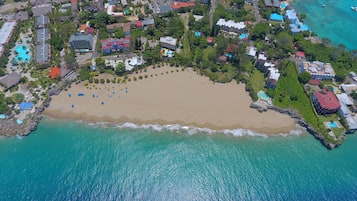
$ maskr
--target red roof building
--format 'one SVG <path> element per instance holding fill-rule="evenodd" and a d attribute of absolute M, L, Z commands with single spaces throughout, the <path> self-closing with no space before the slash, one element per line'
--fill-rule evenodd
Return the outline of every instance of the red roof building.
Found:
<path fill-rule="evenodd" d="M 86 32 L 86 34 L 94 34 L 95 29 L 91 27 L 89 27 Z"/>
<path fill-rule="evenodd" d="M 228 44 L 225 51 L 227 53 L 234 53 L 236 48 L 237 48 L 237 45 L 233 44 Z"/>
<path fill-rule="evenodd" d="M 56 66 L 56 67 L 51 68 L 49 74 L 50 78 L 53 79 L 59 78 L 61 75 L 60 68 Z"/>
<path fill-rule="evenodd" d="M 334 93 L 325 89 L 323 89 L 322 92 L 315 92 L 313 95 L 312 99 L 316 112 L 320 114 L 329 114 L 336 113 L 341 106 L 339 102 Z"/>
<path fill-rule="evenodd" d="M 182 8 L 193 7 L 195 6 L 195 3 L 187 2 L 175 2 L 171 3 L 171 7 L 174 11 L 175 10 Z"/>
<path fill-rule="evenodd" d="M 295 54 L 296 57 L 303 59 L 305 59 L 305 53 L 300 51 L 297 51 Z"/>
<path fill-rule="evenodd" d="M 310 81 L 309 79 L 309 84 L 312 85 L 320 85 L 320 81 L 319 80 L 311 79 Z"/>
<path fill-rule="evenodd" d="M 139 20 L 139 22 L 138 20 L 135 24 L 136 27 L 143 27 L 143 22 Z"/>
<path fill-rule="evenodd" d="M 212 37 L 207 37 L 207 39 L 206 39 L 209 45 L 210 44 L 214 44 L 214 38 Z"/>
<path fill-rule="evenodd" d="M 227 60 L 227 56 L 223 55 L 221 55 L 218 59 L 221 61 L 226 62 Z"/>

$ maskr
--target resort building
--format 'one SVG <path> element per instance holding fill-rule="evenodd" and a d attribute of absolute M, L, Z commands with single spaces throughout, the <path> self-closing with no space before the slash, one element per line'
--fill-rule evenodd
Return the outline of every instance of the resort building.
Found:
<path fill-rule="evenodd" d="M 121 39 L 114 38 L 104 39 L 101 41 L 101 45 L 103 54 L 107 55 L 116 52 L 130 51 L 130 36 L 126 36 L 123 38 L 119 38 Z"/>
<path fill-rule="evenodd" d="M 301 51 L 297 51 L 295 54 L 295 57 L 301 59 L 305 60 L 306 59 L 305 54 L 305 53 Z"/>
<path fill-rule="evenodd" d="M 335 75 L 334 69 L 333 69 L 331 64 L 329 63 L 325 63 L 318 61 L 309 62 L 307 61 L 303 61 L 300 67 L 300 72 L 309 72 L 307 73 L 311 74 L 311 79 L 326 80 L 330 80 L 334 79 Z"/>
<path fill-rule="evenodd" d="M 164 37 L 160 37 L 160 43 L 163 48 L 167 48 L 172 50 L 176 50 L 177 48 L 177 39 L 175 38 L 170 37 L 172 36 L 168 36 Z"/>
<path fill-rule="evenodd" d="M 4 49 L 4 44 L 8 43 L 9 40 L 16 25 L 16 21 L 9 21 L 4 23 L 0 30 L 0 57 L 2 56 Z"/>
<path fill-rule="evenodd" d="M 265 85 L 266 88 L 275 89 L 277 85 L 280 75 L 279 70 L 273 67 L 269 67 L 271 68 L 268 68 L 268 75 Z"/>
<path fill-rule="evenodd" d="M 17 85 L 19 82 L 21 78 L 22 77 L 18 74 L 14 72 L 11 73 L 5 76 L 1 79 L 0 80 L 0 84 L 4 86 L 5 88 L 5 90 L 7 90 Z"/>
<path fill-rule="evenodd" d="M 348 94 L 350 94 L 354 91 L 357 91 L 357 84 L 341 84 L 340 86 L 343 91 Z"/>
<path fill-rule="evenodd" d="M 49 38 L 49 32 L 48 28 L 40 28 L 42 29 L 37 29 L 36 32 L 36 43 L 38 44 L 45 43 Z"/>
<path fill-rule="evenodd" d="M 39 65 L 44 65 L 49 63 L 49 59 L 50 59 L 49 55 L 50 53 L 49 48 L 50 48 L 49 44 L 45 43 L 41 43 L 41 44 L 36 45 L 35 50 L 35 59 L 36 63 L 41 64 Z"/>
<path fill-rule="evenodd" d="M 71 35 L 69 41 L 71 48 L 77 50 L 75 51 L 83 52 L 87 52 L 92 50 L 93 44 L 93 36 L 90 34 L 73 34 L 75 35 Z"/>
<path fill-rule="evenodd" d="M 331 114 L 335 113 L 339 110 L 341 106 L 338 100 L 334 94 L 334 93 L 325 89 L 324 89 L 320 92 L 315 92 L 312 97 L 312 101 L 316 111 L 319 114 Z"/>
<path fill-rule="evenodd" d="M 38 28 L 42 28 L 46 27 L 49 22 L 49 17 L 44 15 L 40 15 L 42 16 L 37 16 L 36 19 L 36 27 Z"/>
<path fill-rule="evenodd" d="M 309 30 L 308 26 L 302 23 L 298 18 L 298 16 L 294 9 L 290 9 L 292 10 L 286 10 L 285 18 L 286 18 L 289 23 L 290 30 L 292 33 L 296 33 L 304 31 L 308 31 Z"/>
<path fill-rule="evenodd" d="M 246 24 L 243 22 L 235 22 L 232 20 L 230 20 L 226 21 L 226 20 L 221 18 L 217 21 L 216 26 L 220 28 L 222 30 L 229 32 L 238 33 L 242 32 L 246 30 Z"/>
<path fill-rule="evenodd" d="M 16 13 L 15 18 L 16 21 L 24 21 L 29 19 L 29 17 L 27 11 L 20 11 Z"/>

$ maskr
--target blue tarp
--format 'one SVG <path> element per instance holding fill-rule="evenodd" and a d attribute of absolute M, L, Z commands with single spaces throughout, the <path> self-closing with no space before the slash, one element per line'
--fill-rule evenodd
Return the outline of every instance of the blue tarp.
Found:
<path fill-rule="evenodd" d="M 195 32 L 195 36 L 198 37 L 202 36 L 201 35 L 201 32 Z"/>
<path fill-rule="evenodd" d="M 78 96 L 84 96 L 84 93 L 80 92 L 79 91 Z"/>
<path fill-rule="evenodd" d="M 19 105 L 20 110 L 31 110 L 33 106 L 33 103 L 31 102 L 21 102 Z"/>
<path fill-rule="evenodd" d="M 283 20 L 283 16 L 279 14 L 275 13 L 272 13 L 270 16 L 270 20 L 275 21 L 282 21 Z"/>
<path fill-rule="evenodd" d="M 5 114 L 0 114 L 0 119 L 5 119 L 6 118 Z"/>

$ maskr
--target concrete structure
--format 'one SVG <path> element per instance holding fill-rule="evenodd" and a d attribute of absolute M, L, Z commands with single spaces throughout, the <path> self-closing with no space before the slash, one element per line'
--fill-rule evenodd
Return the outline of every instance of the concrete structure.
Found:
<path fill-rule="evenodd" d="M 71 48 L 76 50 L 77 51 L 84 52 L 92 50 L 93 46 L 93 36 L 90 34 L 74 34 L 76 35 L 71 35 L 69 41 Z"/>
<path fill-rule="evenodd" d="M 351 98 L 345 93 L 340 93 L 342 94 L 336 94 L 336 96 L 340 103 L 344 104 L 348 106 L 354 105 L 353 104 L 353 102 Z"/>
<path fill-rule="evenodd" d="M 167 36 L 165 37 L 161 37 L 160 39 L 160 43 L 162 47 L 167 48 L 172 50 L 176 50 L 177 48 L 177 39 L 175 38 L 170 37 L 172 36 Z"/>
<path fill-rule="evenodd" d="M 222 30 L 229 32 L 238 33 L 242 32 L 246 30 L 246 24 L 243 22 L 235 22 L 232 20 L 230 20 L 226 21 L 226 20 L 221 18 L 217 21 L 216 26 L 217 26 Z"/>
<path fill-rule="evenodd" d="M 339 110 L 341 106 L 339 102 L 333 92 L 325 90 L 324 88 L 321 92 L 315 92 L 312 97 L 312 101 L 316 111 L 319 114 L 331 114 L 335 113 Z"/>
<path fill-rule="evenodd" d="M 255 58 L 256 57 L 257 49 L 256 47 L 250 47 L 252 46 L 246 48 L 248 48 L 247 54 L 250 56 Z"/>
<path fill-rule="evenodd" d="M 345 93 L 350 94 L 354 91 L 357 91 L 357 84 L 341 84 L 340 86 Z"/>
<path fill-rule="evenodd" d="M 300 67 L 300 72 L 309 72 L 307 73 L 311 74 L 311 79 L 326 80 L 330 80 L 334 79 L 335 75 L 336 75 L 332 66 L 330 63 L 325 63 L 318 61 L 309 62 L 307 61 L 303 61 Z"/>
<path fill-rule="evenodd" d="M 289 9 L 291 10 L 286 10 L 285 17 L 289 24 L 290 30 L 292 33 L 296 33 L 304 31 L 308 31 L 309 30 L 308 26 L 302 23 L 298 18 L 298 16 L 295 10 L 293 9 Z"/>
<path fill-rule="evenodd" d="M 32 7 L 33 16 L 37 17 L 38 16 L 45 15 L 51 12 L 52 10 L 52 5 L 50 4 L 41 4 L 43 5 L 39 5 Z"/>

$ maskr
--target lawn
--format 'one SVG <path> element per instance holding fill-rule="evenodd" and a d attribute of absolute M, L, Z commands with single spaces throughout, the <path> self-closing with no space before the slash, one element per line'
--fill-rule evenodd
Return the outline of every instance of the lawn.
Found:
<path fill-rule="evenodd" d="M 250 75 L 249 82 L 250 80 L 252 88 L 254 92 L 254 93 L 258 93 L 257 92 L 264 89 L 265 82 L 264 75 L 264 74 L 255 68 L 254 68 L 253 72 Z"/>
<path fill-rule="evenodd" d="M 286 62 L 282 69 L 280 78 L 277 87 L 273 93 L 273 97 L 274 105 L 283 108 L 292 108 L 297 110 L 302 117 L 316 129 L 320 130 L 321 126 L 317 117 L 314 112 L 310 99 L 306 94 L 302 86 L 298 80 L 298 76 L 296 71 L 295 64 L 291 62 Z"/>

